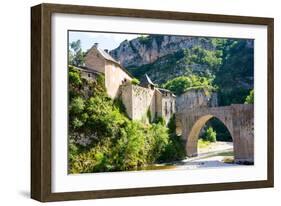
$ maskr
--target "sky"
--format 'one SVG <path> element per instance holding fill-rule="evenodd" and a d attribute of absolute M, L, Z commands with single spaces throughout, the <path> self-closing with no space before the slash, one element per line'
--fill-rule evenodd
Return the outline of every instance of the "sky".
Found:
<path fill-rule="evenodd" d="M 80 39 L 81 41 L 81 46 L 83 51 L 86 51 L 91 48 L 94 44 L 95 43 L 99 43 L 99 47 L 103 49 L 106 49 L 111 50 L 117 48 L 122 41 L 127 40 L 125 39 L 130 40 L 138 37 L 141 35 L 131 34 L 124 34 L 110 33 L 90 32 L 84 32 L 70 31 L 69 34 L 69 42 L 76 41 Z"/>

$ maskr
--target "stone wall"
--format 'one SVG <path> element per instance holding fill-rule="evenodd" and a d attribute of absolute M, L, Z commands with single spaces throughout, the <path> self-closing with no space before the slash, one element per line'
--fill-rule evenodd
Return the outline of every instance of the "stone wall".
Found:
<path fill-rule="evenodd" d="M 218 94 L 216 92 L 212 92 L 214 93 L 211 93 L 211 97 L 208 103 L 209 105 L 209 107 L 217 107 L 218 105 Z"/>
<path fill-rule="evenodd" d="M 234 145 L 238 146 L 234 146 L 235 160 L 235 162 L 239 163 L 248 162 L 254 162 L 254 115 L 253 117 L 254 108 L 252 104 L 247 104 L 243 105 L 239 104 L 233 104 L 235 105 L 230 105 L 232 106 L 233 126 Z"/>
<path fill-rule="evenodd" d="M 100 55 L 96 49 L 90 49 L 85 58 L 85 66 L 90 69 L 103 73 L 105 73 L 105 68 L 106 60 Z"/>
<path fill-rule="evenodd" d="M 98 74 L 100 74 L 93 71 L 85 70 L 79 70 L 81 75 L 81 78 L 86 79 L 88 81 L 96 81 L 97 77 Z"/>
<path fill-rule="evenodd" d="M 155 96 L 154 94 L 155 90 L 142 87 L 136 85 L 132 85 L 132 103 L 133 101 L 132 108 L 133 112 L 132 113 L 132 119 L 137 120 L 141 120 L 145 122 L 148 122 L 148 112 L 149 112 L 151 116 L 151 120 L 155 118 Z"/>
<path fill-rule="evenodd" d="M 162 105 L 162 95 L 160 91 L 156 89 L 155 92 L 155 109 L 156 113 L 155 116 L 160 117 L 163 115 L 164 115 Z"/>
<path fill-rule="evenodd" d="M 131 81 L 132 78 L 121 68 L 116 64 L 109 61 L 106 61 L 105 68 L 105 84 L 107 91 L 108 95 L 113 99 L 120 95 L 119 92 L 120 92 L 119 89 L 122 84 L 126 81 L 128 82 Z"/>
<path fill-rule="evenodd" d="M 133 85 L 128 83 L 126 84 L 124 84 L 120 86 L 120 95 L 122 102 L 126 109 L 126 112 L 129 118 L 132 119 L 133 119 L 133 112 L 132 107 L 133 109 L 132 104 L 133 106 L 132 89 Z"/>
<path fill-rule="evenodd" d="M 179 112 L 187 110 L 194 108 L 203 107 L 210 107 L 208 106 L 214 107 L 218 105 L 217 100 L 217 95 L 216 93 L 212 93 L 206 90 L 202 89 L 191 89 L 176 98 L 176 111 L 180 111 Z"/>
<path fill-rule="evenodd" d="M 157 117 L 163 117 L 167 124 L 175 112 L 175 102 L 176 100 L 174 96 L 170 95 L 164 95 L 157 89 L 152 89 L 136 85 L 132 85 L 129 81 L 128 83 L 122 85 L 120 91 L 121 89 L 121 98 L 124 105 L 127 113 L 130 118 L 134 120 L 140 120 L 148 124 L 149 118 L 152 122 Z"/>
<path fill-rule="evenodd" d="M 170 93 L 167 95 L 162 94 L 159 90 L 156 89 L 155 94 L 156 105 L 156 109 L 155 109 L 157 117 L 162 117 L 165 121 L 167 125 L 170 119 L 174 114 L 176 110 L 176 98 Z"/>
<path fill-rule="evenodd" d="M 155 117 L 155 96 L 154 94 L 155 90 L 142 87 L 135 85 L 130 84 L 132 83 L 127 83 L 123 85 L 122 85 L 120 89 L 121 91 L 121 96 L 120 94 L 123 103 L 126 109 L 127 114 L 131 120 L 139 120 L 148 123 L 149 119 L 148 114 L 149 112 L 152 121 Z"/>

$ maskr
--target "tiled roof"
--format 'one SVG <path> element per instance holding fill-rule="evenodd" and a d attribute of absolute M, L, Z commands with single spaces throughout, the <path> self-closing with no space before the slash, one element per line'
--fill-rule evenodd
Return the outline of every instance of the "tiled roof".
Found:
<path fill-rule="evenodd" d="M 119 62 L 117 61 L 112 57 L 111 56 L 111 55 L 107 53 L 107 52 L 102 49 L 101 49 L 98 47 L 96 47 L 98 51 L 103 57 L 104 59 L 117 63 L 115 64 L 119 64 L 121 66 Z"/>

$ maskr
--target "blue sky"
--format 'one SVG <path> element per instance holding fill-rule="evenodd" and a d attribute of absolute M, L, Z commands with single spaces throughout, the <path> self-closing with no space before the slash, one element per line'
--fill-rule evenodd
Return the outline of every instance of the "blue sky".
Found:
<path fill-rule="evenodd" d="M 81 46 L 83 51 L 86 51 L 93 46 L 94 43 L 99 43 L 99 47 L 103 49 L 106 49 L 111 50 L 117 48 L 122 41 L 127 40 L 125 39 L 130 40 L 136 38 L 141 35 L 131 34 L 122 34 L 110 33 L 90 32 L 84 32 L 70 31 L 69 34 L 69 42 L 76 41 L 79 39 L 81 40 Z"/>

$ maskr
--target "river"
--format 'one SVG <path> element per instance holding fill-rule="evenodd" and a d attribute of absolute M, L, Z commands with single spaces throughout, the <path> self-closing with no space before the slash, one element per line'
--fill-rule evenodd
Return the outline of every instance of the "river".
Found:
<path fill-rule="evenodd" d="M 196 157 L 188 158 L 188 157 L 183 160 L 170 163 L 158 164 L 150 165 L 143 168 L 141 169 L 144 170 L 185 170 L 201 168 L 227 167 L 229 167 L 240 166 L 232 161 L 234 160 L 233 155 L 233 146 L 232 142 L 217 142 L 211 144 L 207 147 L 198 149 L 198 156 Z"/>

